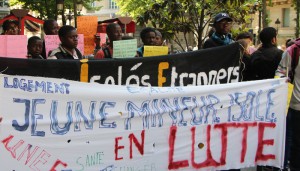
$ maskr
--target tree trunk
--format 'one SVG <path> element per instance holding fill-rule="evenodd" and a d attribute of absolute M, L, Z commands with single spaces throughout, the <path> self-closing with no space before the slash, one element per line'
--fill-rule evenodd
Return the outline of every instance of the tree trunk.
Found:
<path fill-rule="evenodd" d="M 198 49 L 201 49 L 202 47 L 203 40 L 202 39 L 203 30 L 204 28 L 203 29 L 204 20 L 205 12 L 204 14 L 205 10 L 206 9 L 202 9 L 201 11 L 200 18 L 200 22 L 197 29 L 198 35 Z"/>
<path fill-rule="evenodd" d="M 267 18 L 267 12 L 266 8 L 267 4 L 266 0 L 262 0 L 262 27 L 264 28 L 268 27 Z"/>

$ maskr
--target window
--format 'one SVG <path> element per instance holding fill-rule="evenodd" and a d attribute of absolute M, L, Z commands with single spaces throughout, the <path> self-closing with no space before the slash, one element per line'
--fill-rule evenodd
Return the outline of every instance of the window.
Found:
<path fill-rule="evenodd" d="M 289 27 L 290 25 L 290 8 L 283 8 L 283 17 L 282 26 L 285 27 Z"/>
<path fill-rule="evenodd" d="M 91 7 L 95 7 L 95 1 L 93 1 L 92 3 L 91 1 L 91 5 L 90 3 Z"/>
<path fill-rule="evenodd" d="M 7 4 L 6 0 L 0 0 L 0 7 L 5 7 L 6 4 L 7 6 L 6 2 Z"/>
<path fill-rule="evenodd" d="M 109 9 L 118 9 L 118 7 L 115 1 L 113 0 L 109 0 Z"/>

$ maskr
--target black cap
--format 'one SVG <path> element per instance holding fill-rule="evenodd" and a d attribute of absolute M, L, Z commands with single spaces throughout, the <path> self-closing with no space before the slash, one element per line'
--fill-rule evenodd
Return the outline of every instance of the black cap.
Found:
<path fill-rule="evenodd" d="M 224 19 L 226 19 L 230 21 L 233 21 L 231 17 L 226 13 L 220 13 L 216 15 L 214 21 L 216 23 Z"/>

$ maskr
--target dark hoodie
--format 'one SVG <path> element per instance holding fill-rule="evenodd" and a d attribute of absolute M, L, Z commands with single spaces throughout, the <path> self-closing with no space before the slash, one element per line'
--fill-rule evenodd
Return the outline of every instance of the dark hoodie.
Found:
<path fill-rule="evenodd" d="M 274 45 L 268 45 L 260 48 L 251 55 L 251 66 L 252 76 L 251 80 L 257 80 L 274 78 L 275 74 L 275 72 L 281 60 L 283 51 L 279 49 Z"/>

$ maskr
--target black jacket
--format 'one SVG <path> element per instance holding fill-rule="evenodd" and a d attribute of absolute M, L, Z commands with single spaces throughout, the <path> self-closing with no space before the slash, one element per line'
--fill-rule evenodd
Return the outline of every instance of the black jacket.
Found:
<path fill-rule="evenodd" d="M 274 45 L 270 45 L 268 46 L 264 46 L 260 48 L 251 55 L 251 63 L 252 79 L 250 80 L 258 80 L 265 79 L 274 78 L 275 74 L 275 72 L 281 60 L 283 51 L 279 49 Z"/>

